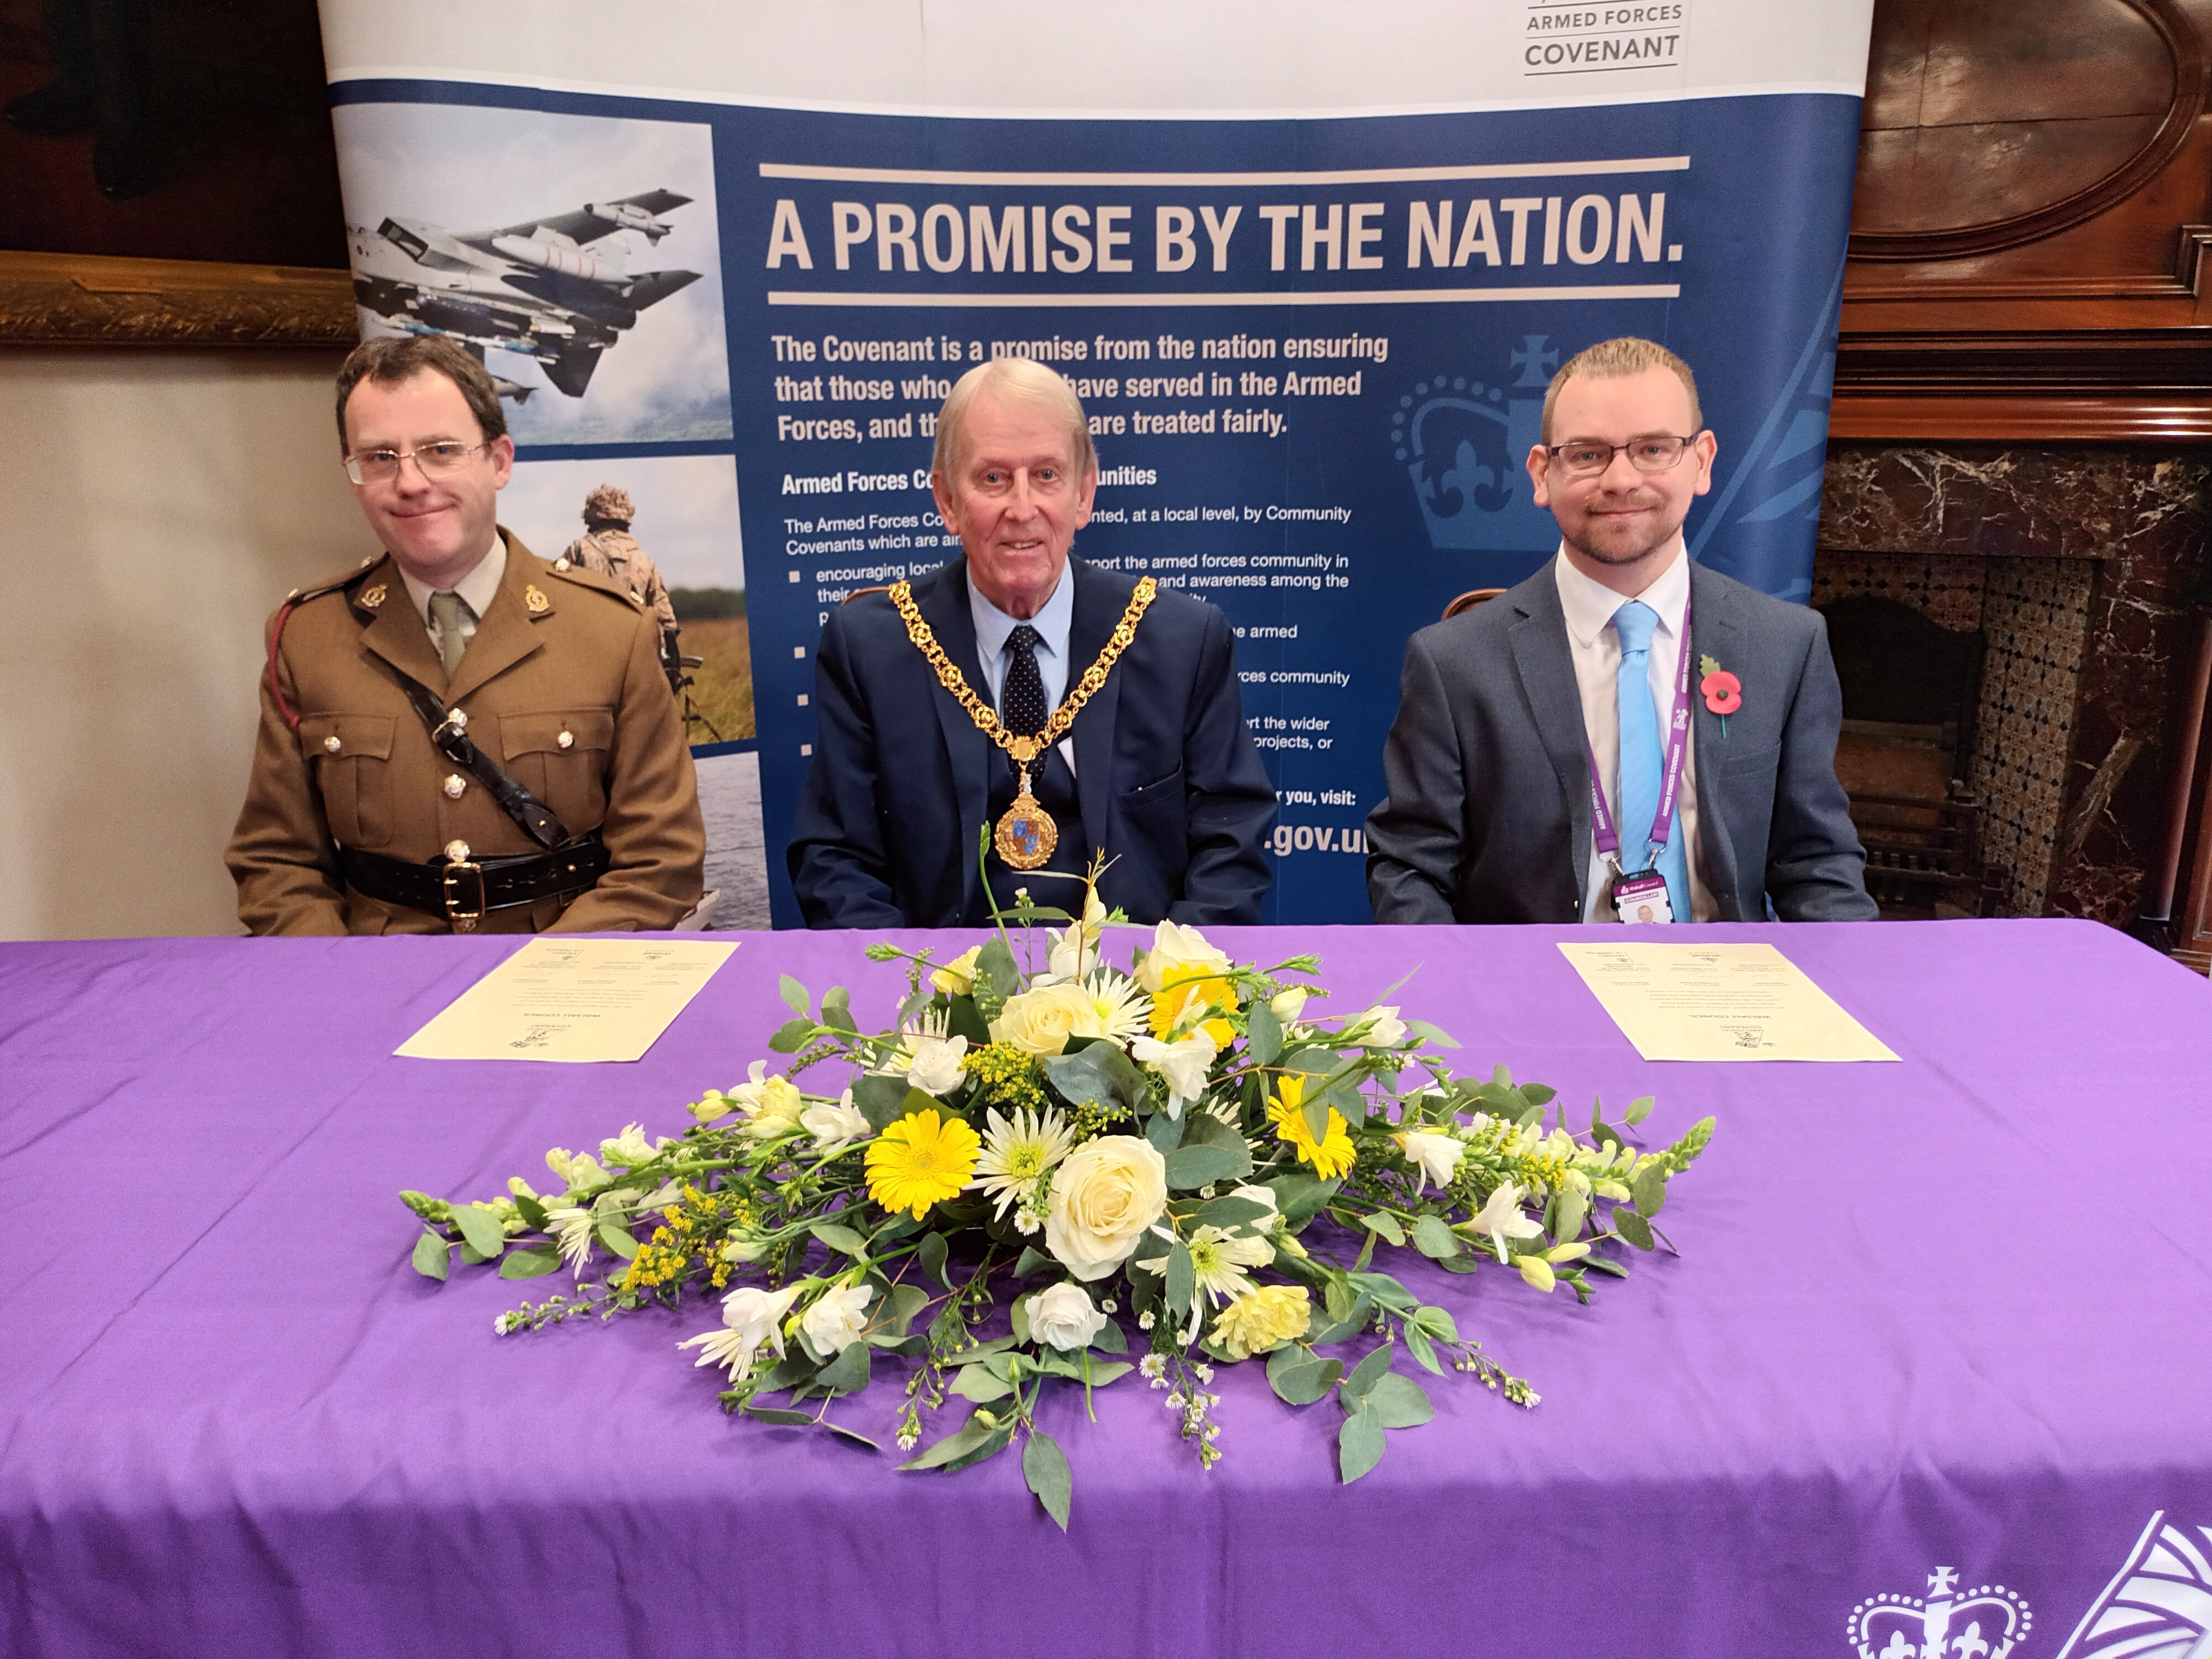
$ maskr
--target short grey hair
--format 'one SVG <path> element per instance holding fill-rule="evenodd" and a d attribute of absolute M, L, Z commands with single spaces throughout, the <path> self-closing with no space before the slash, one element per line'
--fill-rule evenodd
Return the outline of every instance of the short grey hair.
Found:
<path fill-rule="evenodd" d="M 1029 358 L 1006 356 L 969 368 L 954 386 L 940 410 L 933 458 L 933 471 L 957 489 L 961 430 L 969 405 L 986 390 L 1010 401 L 1042 408 L 1065 423 L 1073 441 L 1073 460 L 1078 483 L 1097 470 L 1098 461 L 1084 409 L 1073 385 L 1049 366 Z"/>

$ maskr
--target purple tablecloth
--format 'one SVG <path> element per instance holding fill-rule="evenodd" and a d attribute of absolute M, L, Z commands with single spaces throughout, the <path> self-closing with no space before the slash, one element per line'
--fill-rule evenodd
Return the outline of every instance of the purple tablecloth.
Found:
<path fill-rule="evenodd" d="M 2212 1547 L 2212 992 L 2203 981 L 2093 924 L 2029 921 L 1703 929 L 1711 938 L 1770 938 L 1903 1057 L 1902 1065 L 1644 1063 L 1553 948 L 1569 929 L 1221 931 L 1240 955 L 1316 948 L 1344 1011 L 1419 965 L 1400 1000 L 1462 1039 L 1464 1061 L 1553 1084 L 1570 1103 L 1656 1093 L 1657 1138 L 1716 1112 L 1713 1149 L 1676 1187 L 1663 1219 L 1683 1257 L 1646 1260 L 1586 1309 L 1494 1271 L 1431 1290 L 1545 1397 L 1523 1413 L 1463 1378 L 1427 1382 L 1438 1412 L 1352 1488 L 1335 1482 L 1335 1407 L 1283 1407 L 1254 1364 L 1223 1374 L 1223 1462 L 1201 1474 L 1160 1401 L 1133 1382 L 1046 1411 L 1074 1467 L 1074 1522 L 1064 1538 L 1026 1495 L 1011 1457 L 957 1476 L 914 1475 L 824 1435 L 726 1419 L 676 1340 L 714 1323 L 711 1307 L 497 1340 L 494 1315 L 565 1279 L 517 1285 L 471 1271 L 439 1287 L 411 1273 L 402 1186 L 476 1197 L 634 1119 L 672 1133 L 700 1088 L 738 1081 L 778 1020 L 777 974 L 849 986 L 864 1026 L 888 1015 L 898 975 L 862 962 L 858 935 L 754 934 L 642 1063 L 601 1066 L 405 1061 L 391 1050 L 502 956 L 513 940 L 168 941 L 0 945 L 0 1650 L 10 1656 L 384 1654 L 1228 1656 L 1492 1654 L 1839 1655 L 1867 1602 L 1917 1645 L 1940 1617 L 1920 1604 L 2000 1584 L 1939 1650 L 1980 1659 L 2010 1621 L 2032 1656 L 2108 1651 L 2126 1596 L 2169 1583 L 2167 1619 L 2189 1630 L 2189 1581 Z M 897 1389 L 880 1386 L 835 1414 L 886 1438 Z"/>

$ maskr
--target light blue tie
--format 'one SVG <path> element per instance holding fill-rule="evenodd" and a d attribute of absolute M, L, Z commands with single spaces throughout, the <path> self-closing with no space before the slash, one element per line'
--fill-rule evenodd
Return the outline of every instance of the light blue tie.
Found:
<path fill-rule="evenodd" d="M 1663 762 L 1661 726 L 1650 682 L 1650 647 L 1658 619 L 1656 612 L 1640 601 L 1632 600 L 1620 606 L 1613 618 L 1622 651 L 1616 686 L 1620 749 L 1619 822 L 1623 870 L 1632 873 L 1645 866 L 1649 858 L 1649 834 L 1658 807 Z M 1692 921 L 1678 795 L 1677 810 L 1668 842 L 1657 859 L 1657 870 L 1666 879 L 1672 913 L 1679 922 Z"/>

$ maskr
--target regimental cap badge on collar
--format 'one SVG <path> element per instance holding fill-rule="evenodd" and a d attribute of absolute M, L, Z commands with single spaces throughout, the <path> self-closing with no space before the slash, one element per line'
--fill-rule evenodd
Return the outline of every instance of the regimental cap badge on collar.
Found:
<path fill-rule="evenodd" d="M 526 586 L 524 599 L 526 610 L 533 616 L 544 613 L 550 609 L 550 602 L 546 594 L 533 583 Z"/>
<path fill-rule="evenodd" d="M 381 605 L 386 598 L 387 589 L 385 584 L 380 583 L 362 592 L 360 595 L 357 602 L 362 608 L 374 611 Z"/>

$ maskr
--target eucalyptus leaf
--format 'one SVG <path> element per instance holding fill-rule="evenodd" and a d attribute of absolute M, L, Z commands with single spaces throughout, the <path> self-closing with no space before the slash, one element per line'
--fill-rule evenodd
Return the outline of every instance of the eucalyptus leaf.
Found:
<path fill-rule="evenodd" d="M 1149 1096 L 1142 1073 L 1117 1045 L 1105 1042 L 1094 1042 L 1073 1054 L 1044 1056 L 1041 1063 L 1054 1091 L 1073 1105 L 1117 1106 L 1134 1111 Z"/>
<path fill-rule="evenodd" d="M 1447 1261 L 1462 1253 L 1462 1244 L 1443 1218 L 1433 1214 L 1424 1214 L 1415 1218 L 1412 1237 L 1413 1244 L 1423 1255 L 1437 1261 Z"/>
<path fill-rule="evenodd" d="M 1126 1355 L 1128 1350 L 1127 1336 L 1120 1325 L 1109 1317 L 1107 1322 L 1091 1339 L 1089 1346 L 1094 1352 Z"/>
<path fill-rule="evenodd" d="M 786 974 L 780 976 L 779 986 L 780 997 L 797 1015 L 810 1016 L 812 1005 L 810 993 L 805 987 L 791 975 Z"/>
<path fill-rule="evenodd" d="M 1409 1352 L 1419 1364 L 1441 1376 L 1443 1372 L 1429 1335 L 1417 1325 L 1408 1322 L 1404 1328 L 1404 1336 Z"/>
<path fill-rule="evenodd" d="M 990 1042 L 988 1024 L 970 996 L 956 996 L 949 999 L 947 1016 L 947 1036 L 966 1036 L 971 1047 L 980 1047 Z"/>
<path fill-rule="evenodd" d="M 1632 1178 L 1630 1184 L 1632 1197 L 1636 1212 L 1647 1220 L 1661 1212 L 1666 1197 L 1667 1171 L 1662 1163 L 1654 1162 L 1642 1167 Z"/>
<path fill-rule="evenodd" d="M 755 1395 L 766 1395 L 803 1387 L 811 1382 L 820 1366 L 801 1351 L 795 1349 L 781 1358 L 756 1383 Z"/>
<path fill-rule="evenodd" d="M 859 1034 L 858 1024 L 847 1008 L 829 1006 L 826 1002 L 819 1023 L 831 1029 L 851 1034 Z"/>
<path fill-rule="evenodd" d="M 1639 1124 L 1648 1117 L 1656 1103 L 1656 1097 L 1646 1096 L 1632 1100 L 1624 1113 L 1625 1122 L 1632 1126 Z"/>
<path fill-rule="evenodd" d="M 548 1225 L 548 1217 L 543 1202 L 527 1194 L 514 1194 L 514 1200 L 518 1212 L 527 1227 L 533 1231 L 545 1231 Z"/>
<path fill-rule="evenodd" d="M 856 1393 L 866 1387 L 870 1377 L 872 1351 L 866 1342 L 855 1341 L 849 1344 L 833 1358 L 815 1377 L 813 1386 L 847 1394 Z"/>
<path fill-rule="evenodd" d="M 1194 1225 L 1213 1225 L 1225 1231 L 1245 1225 L 1273 1213 L 1271 1206 L 1253 1200 L 1226 1194 L 1205 1202 L 1190 1218 Z"/>
<path fill-rule="evenodd" d="M 1255 1000 L 1249 1008 L 1248 1018 L 1248 1036 L 1246 1057 L 1250 1063 L 1261 1066 L 1271 1066 L 1280 1054 L 1283 1042 L 1283 1028 L 1266 1000 Z"/>
<path fill-rule="evenodd" d="M 1633 1210 L 1625 1206 L 1616 1206 L 1611 1212 L 1610 1219 L 1613 1229 L 1624 1239 L 1638 1250 L 1650 1251 L 1655 1248 L 1652 1231 L 1648 1222 Z"/>
<path fill-rule="evenodd" d="M 412 1266 L 418 1273 L 438 1281 L 447 1280 L 449 1271 L 449 1249 L 447 1242 L 435 1234 L 426 1231 L 418 1237 L 412 1253 Z"/>
<path fill-rule="evenodd" d="M 1413 1380 L 1392 1373 L 1382 1376 L 1364 1397 L 1364 1406 L 1374 1413 L 1382 1428 L 1400 1429 L 1416 1426 L 1431 1420 L 1435 1412 L 1426 1392 Z"/>
<path fill-rule="evenodd" d="M 501 1264 L 500 1277 L 506 1279 L 520 1279 L 538 1277 L 557 1271 L 562 1263 L 558 1248 L 550 1244 L 539 1244 L 517 1248 L 507 1252 Z"/>
<path fill-rule="evenodd" d="M 464 1240 L 459 1249 L 459 1258 L 465 1265 L 472 1266 L 482 1265 L 492 1259 L 479 1253 Z"/>
<path fill-rule="evenodd" d="M 854 1443 L 875 1451 L 881 1452 L 883 1449 L 879 1443 L 854 1430 L 825 1419 L 820 1425 L 843 1439 Z"/>
<path fill-rule="evenodd" d="M 1017 1346 L 1027 1346 L 1033 1340 L 1030 1322 L 1030 1308 L 1034 1297 L 1024 1297 L 1017 1299 L 1012 1305 L 1011 1311 L 1012 1333 Z"/>
<path fill-rule="evenodd" d="M 950 1388 L 952 1393 L 980 1404 L 1006 1397 L 1012 1392 L 1012 1384 L 993 1374 L 983 1364 L 974 1364 L 962 1367 Z"/>
<path fill-rule="evenodd" d="M 948 1250 L 946 1240 L 940 1233 L 932 1232 L 924 1236 L 917 1248 L 917 1258 L 924 1272 L 939 1280 L 949 1290 L 954 1288 L 946 1273 Z"/>
<path fill-rule="evenodd" d="M 1249 1152 L 1242 1146 L 1233 1149 L 1204 1145 L 1181 1146 L 1165 1156 L 1166 1182 L 1171 1190 L 1189 1190 L 1249 1175 L 1253 1168 Z"/>
<path fill-rule="evenodd" d="M 1306 1127 L 1315 1145 L 1319 1146 L 1327 1138 L 1328 1115 L 1333 1105 L 1328 1094 L 1325 1091 L 1319 1095 L 1308 1095 L 1304 1100 L 1300 1109 Z"/>
<path fill-rule="evenodd" d="M 1476 1255 L 1464 1253 L 1453 1257 L 1442 1259 L 1437 1264 L 1448 1272 L 1459 1274 L 1472 1274 L 1480 1271 L 1480 1261 Z"/>
<path fill-rule="evenodd" d="M 1188 1247 L 1178 1240 L 1170 1251 L 1165 1274 L 1165 1296 L 1170 1310 L 1179 1320 L 1188 1315 L 1195 1289 L 1194 1265 Z"/>
<path fill-rule="evenodd" d="M 611 1220 L 601 1219 L 594 1231 L 599 1241 L 611 1253 L 624 1260 L 635 1259 L 639 1249 L 637 1242 L 628 1228 Z"/>
<path fill-rule="evenodd" d="M 1367 1293 L 1381 1306 L 1402 1314 L 1417 1305 L 1417 1300 L 1402 1283 L 1388 1274 L 1371 1273 L 1354 1273 L 1348 1276 L 1354 1287 Z"/>
<path fill-rule="evenodd" d="M 1408 1317 L 1409 1322 L 1437 1340 L 1455 1343 L 1460 1340 L 1454 1317 L 1448 1310 L 1431 1304 L 1425 1304 L 1416 1307 Z"/>
<path fill-rule="evenodd" d="M 1182 1145 L 1188 1146 L 1208 1146 L 1240 1152 L 1247 1152 L 1244 1137 L 1239 1129 L 1206 1113 L 1185 1113 L 1186 1127 Z"/>
<path fill-rule="evenodd" d="M 1385 1449 L 1383 1429 L 1375 1412 L 1364 1407 L 1352 1411 L 1340 1431 L 1340 1465 L 1341 1480 L 1347 1485 L 1369 1473 L 1380 1461 Z"/>
<path fill-rule="evenodd" d="M 846 987 L 834 987 L 824 994 L 822 1001 L 822 1007 L 825 1014 L 831 1011 L 849 1011 L 850 992 Z"/>
<path fill-rule="evenodd" d="M 1630 1276 L 1630 1270 L 1625 1264 L 1606 1256 L 1594 1255 L 1583 1259 L 1581 1265 L 1589 1269 L 1611 1277 L 1625 1279 Z"/>
<path fill-rule="evenodd" d="M 1346 1279 L 1333 1278 L 1328 1283 L 1324 1295 L 1324 1309 L 1331 1322 L 1340 1322 L 1353 1316 L 1356 1302 L 1364 1300 Z"/>
<path fill-rule="evenodd" d="M 1521 1086 L 1521 1093 L 1526 1100 L 1540 1107 L 1556 1097 L 1556 1091 L 1547 1085 L 1531 1083 Z"/>
<path fill-rule="evenodd" d="M 792 1426 L 810 1426 L 817 1420 L 813 1414 L 807 1412 L 750 1405 L 744 1409 L 746 1414 L 765 1423 Z"/>
<path fill-rule="evenodd" d="M 1395 1351 L 1393 1343 L 1386 1341 L 1370 1352 L 1356 1366 L 1343 1385 L 1347 1400 L 1355 1400 L 1364 1396 L 1370 1390 L 1377 1378 L 1389 1373 Z"/>
<path fill-rule="evenodd" d="M 995 1455 L 1006 1449 L 1011 1442 L 1014 1427 L 1012 1421 L 1006 1421 L 990 1430 L 981 1444 L 961 1452 L 944 1466 L 949 1472 L 957 1471 Z"/>
<path fill-rule="evenodd" d="M 854 1103 L 874 1131 L 879 1132 L 904 1114 L 906 1097 L 910 1086 L 902 1076 L 867 1074 L 854 1079 L 852 1087 Z"/>
<path fill-rule="evenodd" d="M 452 1210 L 452 1219 L 470 1247 L 484 1261 L 496 1259 L 505 1249 L 505 1237 L 500 1218 L 492 1211 L 458 1204 Z"/>
<path fill-rule="evenodd" d="M 1425 1020 L 1412 1019 L 1405 1022 L 1408 1032 L 1439 1048 L 1458 1049 L 1462 1045 L 1440 1029 Z"/>
<path fill-rule="evenodd" d="M 1365 1227 L 1395 1246 L 1402 1247 L 1407 1243 L 1406 1235 L 1396 1219 L 1386 1212 L 1376 1212 L 1362 1216 L 1361 1220 Z"/>
<path fill-rule="evenodd" d="M 860 1256 L 867 1254 L 867 1241 L 852 1229 L 836 1223 L 820 1222 L 810 1228 L 811 1237 L 830 1249 L 850 1256 Z"/>
<path fill-rule="evenodd" d="M 1322 1358 L 1299 1346 L 1285 1345 L 1271 1356 L 1267 1367 L 1268 1382 L 1279 1397 L 1292 1406 L 1310 1405 L 1323 1398 L 1341 1378 L 1344 1367 L 1340 1359 Z"/>
<path fill-rule="evenodd" d="M 1056 1267 L 1056 1263 L 1051 1256 L 1025 1245 L 1014 1267 L 1013 1276 L 1018 1279 L 1028 1278 Z"/>
<path fill-rule="evenodd" d="M 1021 975 L 1016 961 L 1003 938 L 994 938 L 981 948 L 975 963 L 976 976 L 989 982 L 1002 1001 L 1018 994 L 1021 988 Z"/>
<path fill-rule="evenodd" d="M 1553 1223 L 1552 1234 L 1555 1243 L 1564 1243 L 1572 1241 L 1579 1236 L 1589 1209 L 1589 1198 L 1578 1189 L 1571 1186 L 1564 1188 L 1559 1194 Z"/>
<path fill-rule="evenodd" d="M 1104 1361 L 1090 1360 L 1087 1368 L 1087 1381 L 1093 1389 L 1106 1387 L 1137 1369 L 1133 1364 L 1122 1361 Z"/>
<path fill-rule="evenodd" d="M 1049 1436 L 1041 1431 L 1031 1431 L 1022 1453 L 1022 1466 L 1026 1484 L 1063 1533 L 1067 1528 L 1072 1492 L 1072 1476 L 1063 1451 Z"/>
<path fill-rule="evenodd" d="M 1146 1140 L 1164 1157 L 1172 1154 L 1182 1144 L 1188 1116 L 1184 1115 L 1170 1115 L 1166 1110 L 1156 1110 L 1146 1121 Z"/>
<path fill-rule="evenodd" d="M 769 1038 L 768 1045 L 772 1051 L 781 1054 L 793 1054 L 804 1047 L 813 1033 L 813 1023 L 809 1018 L 797 1018 L 787 1022 Z"/>

